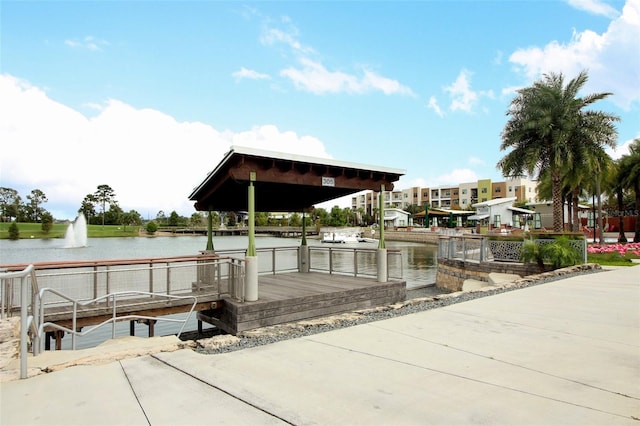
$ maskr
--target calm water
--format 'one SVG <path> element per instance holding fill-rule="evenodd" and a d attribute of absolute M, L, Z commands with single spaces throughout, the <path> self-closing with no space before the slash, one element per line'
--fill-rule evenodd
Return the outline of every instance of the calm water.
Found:
<path fill-rule="evenodd" d="M 88 238 L 87 247 L 77 248 L 64 248 L 64 240 L 60 239 L 43 240 L 37 239 L 29 240 L 25 239 L 16 241 L 0 240 L 0 264 L 31 263 L 49 261 L 80 260 L 120 259 L 176 256 L 197 254 L 206 247 L 206 236 L 178 236 L 172 237 L 138 238 Z M 414 243 L 388 241 L 386 245 L 388 249 L 398 249 L 402 252 L 403 277 L 407 282 L 408 289 L 435 284 L 437 246 Z M 246 249 L 249 239 L 245 236 L 230 236 L 228 237 L 214 237 L 214 246 L 216 250 Z M 299 246 L 302 240 L 294 238 L 256 237 L 256 248 L 285 247 Z M 77 348 L 94 346 L 110 337 L 111 330 L 108 326 L 92 334 L 78 339 Z M 159 322 L 156 326 L 156 335 L 176 333 L 181 327 L 171 323 Z M 378 243 L 356 243 L 358 244 L 337 245 L 337 247 L 359 247 L 376 248 Z M 128 322 L 119 322 L 117 335 L 128 335 L 129 327 Z M 136 335 L 144 336 L 148 333 L 146 326 L 139 324 L 136 328 Z M 197 329 L 196 320 L 190 320 L 184 331 Z M 70 348 L 71 338 L 67 336 L 63 340 L 63 348 Z M 328 245 L 313 239 L 308 239 L 308 245 Z"/>

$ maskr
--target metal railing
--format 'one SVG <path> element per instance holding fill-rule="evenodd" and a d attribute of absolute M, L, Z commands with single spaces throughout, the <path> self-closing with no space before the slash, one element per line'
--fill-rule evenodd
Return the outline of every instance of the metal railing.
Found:
<path fill-rule="evenodd" d="M 20 378 L 25 379 L 27 375 L 28 330 L 34 327 L 34 315 L 33 311 L 34 301 L 33 295 L 37 289 L 37 283 L 34 266 L 29 264 L 26 268 L 20 271 L 8 272 L 0 272 L 0 283 L 2 306 L 2 319 L 5 319 L 13 305 L 14 299 L 9 299 L 10 293 L 13 297 L 15 280 L 19 280 L 18 299 L 20 310 Z M 31 312 L 28 311 L 31 307 Z"/>
<path fill-rule="evenodd" d="M 330 247 L 318 246 L 309 246 L 310 259 L 309 260 L 309 270 L 348 275 L 359 276 L 377 276 L 377 257 L 378 250 L 373 248 Z M 395 279 L 402 279 L 404 273 L 403 269 L 402 254 L 400 250 L 387 249 L 387 256 L 388 278 Z"/>
<path fill-rule="evenodd" d="M 34 307 L 35 318 L 37 318 L 37 331 L 33 337 L 33 352 L 35 356 L 42 352 L 42 342 L 44 333 L 49 329 L 64 331 L 72 335 L 72 350 L 76 350 L 76 336 L 85 336 L 99 329 L 108 324 L 112 324 L 112 338 L 116 338 L 116 322 L 127 320 L 148 320 L 183 323 L 177 335 L 179 338 L 197 303 L 197 296 L 181 296 L 151 293 L 147 292 L 131 291 L 112 293 L 84 302 L 71 298 L 53 289 L 43 288 L 38 293 Z M 139 315 L 126 315 L 118 316 L 118 300 L 121 298 L 125 300 L 124 305 L 133 298 L 145 296 L 170 300 L 193 300 L 191 307 L 184 319 L 180 319 Z M 68 328 L 52 322 L 45 322 L 44 317 L 45 308 L 43 302 L 45 294 L 50 294 L 72 304 L 72 327 Z M 112 313 L 111 318 L 82 332 L 77 330 L 78 308 L 97 304 L 104 300 L 111 307 Z"/>
<path fill-rule="evenodd" d="M 482 236 L 476 235 L 443 236 L 438 239 L 438 258 L 458 259 L 463 261 L 480 262 L 493 260 L 493 256 L 486 239 Z"/>
<path fill-rule="evenodd" d="M 438 258 L 444 258 L 475 262 L 493 261 L 512 262 L 520 262 L 524 240 L 496 239 L 490 239 L 484 236 L 476 235 L 463 235 L 459 236 L 440 236 L 438 243 Z M 586 264 L 586 239 L 570 240 L 571 246 L 580 253 L 581 257 Z M 551 238 L 539 238 L 531 240 L 540 245 L 553 243 L 555 240 Z"/>
<path fill-rule="evenodd" d="M 171 295 L 190 295 L 195 291 L 208 294 L 224 294 L 240 300 L 244 297 L 244 260 L 213 255 L 158 258 L 42 263 L 35 264 L 38 283 L 40 287 L 50 289 L 82 302 L 97 299 L 106 295 L 126 291 L 145 292 L 156 295 L 162 294 Z M 9 285 L 3 293 L 3 301 L 6 300 L 4 313 L 8 314 L 20 307 L 16 289 Z M 60 307 L 70 302 L 54 299 L 42 301 L 48 307 Z"/>

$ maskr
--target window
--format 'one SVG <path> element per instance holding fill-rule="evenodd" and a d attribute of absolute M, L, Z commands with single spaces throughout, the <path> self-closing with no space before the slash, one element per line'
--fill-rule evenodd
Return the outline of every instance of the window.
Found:
<path fill-rule="evenodd" d="M 500 187 L 496 187 L 495 190 L 496 193 L 500 193 L 501 192 L 501 188 Z"/>
<path fill-rule="evenodd" d="M 481 194 L 482 193 L 484 194 L 487 193 L 487 188 L 482 188 Z"/>
<path fill-rule="evenodd" d="M 497 215 L 494 215 L 494 227 L 499 228 L 501 225 L 501 216 L 499 214 L 495 214 Z"/>
<path fill-rule="evenodd" d="M 466 195 L 467 193 L 467 189 L 463 189 L 462 192 L 463 195 Z"/>

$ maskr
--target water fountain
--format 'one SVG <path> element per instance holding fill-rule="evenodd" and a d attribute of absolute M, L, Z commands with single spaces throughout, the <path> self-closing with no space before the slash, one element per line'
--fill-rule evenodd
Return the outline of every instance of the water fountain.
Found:
<path fill-rule="evenodd" d="M 73 223 L 69 224 L 65 234 L 65 240 L 64 247 L 67 248 L 87 247 L 87 227 L 86 220 L 83 214 L 81 212 L 80 214 Z"/>

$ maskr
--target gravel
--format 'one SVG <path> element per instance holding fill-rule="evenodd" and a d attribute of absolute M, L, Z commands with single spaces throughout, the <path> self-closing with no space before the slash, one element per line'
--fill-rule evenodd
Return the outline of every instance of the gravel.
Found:
<path fill-rule="evenodd" d="M 523 278 L 505 286 L 495 287 L 485 287 L 479 291 L 446 293 L 434 286 L 429 286 L 407 290 L 407 297 L 404 303 L 380 307 L 327 317 L 267 327 L 240 333 L 228 344 L 221 346 L 217 344 L 210 345 L 206 341 L 211 340 L 215 342 L 216 336 L 211 337 L 212 333 L 223 334 L 219 332 L 210 331 L 208 336 L 191 338 L 196 341 L 196 350 L 204 354 L 215 354 L 235 351 L 274 343 L 285 340 L 307 336 L 343 328 L 425 311 L 511 291 L 536 285 L 544 284 L 578 275 L 603 271 L 598 265 L 588 264 L 563 269 Z"/>

